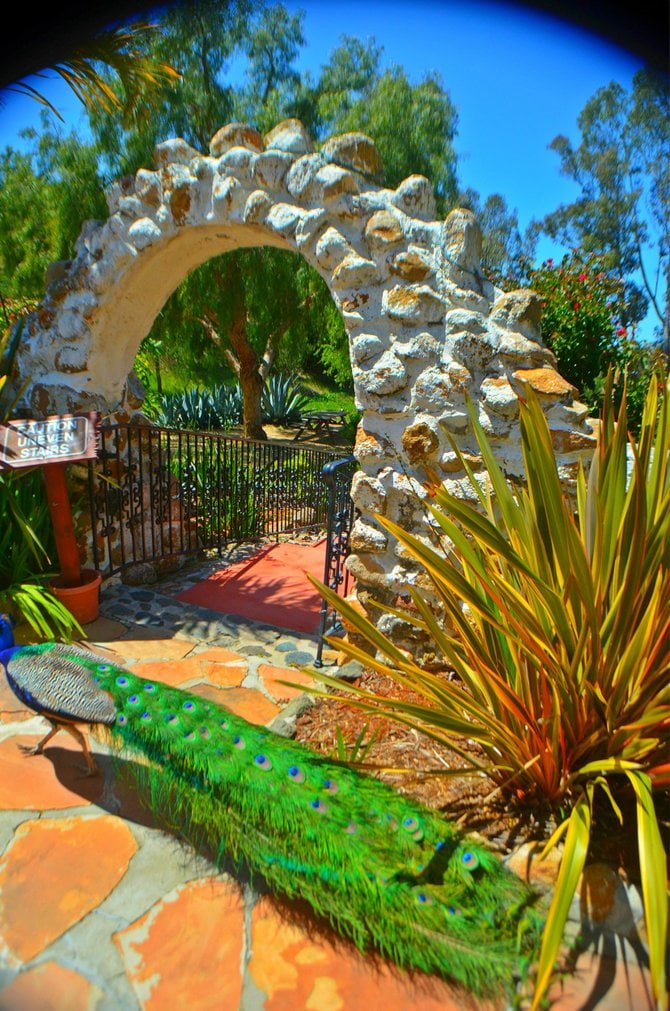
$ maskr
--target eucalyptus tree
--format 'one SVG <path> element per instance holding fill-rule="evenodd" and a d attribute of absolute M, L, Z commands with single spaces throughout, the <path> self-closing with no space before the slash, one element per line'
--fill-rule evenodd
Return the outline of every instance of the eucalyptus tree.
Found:
<path fill-rule="evenodd" d="M 473 188 L 469 188 L 459 195 L 459 204 L 473 211 L 482 230 L 482 254 L 481 261 L 482 269 L 495 281 L 504 285 L 519 285 L 526 279 L 528 267 L 534 257 L 537 240 L 536 232 L 531 227 L 524 232 L 520 230 L 517 210 L 509 207 L 503 195 L 496 193 L 489 195 L 483 202 L 479 194 Z"/>
<path fill-rule="evenodd" d="M 282 4 L 276 4 L 268 8 L 262 9 L 251 24 L 242 46 L 247 62 L 244 83 L 236 92 L 234 106 L 237 119 L 251 123 L 262 132 L 267 132 L 289 115 L 294 115 L 295 95 L 300 88 L 301 78 L 296 68 L 296 61 L 300 51 L 306 44 L 303 32 L 304 13 L 300 12 L 290 14 Z"/>
<path fill-rule="evenodd" d="M 402 67 L 396 65 L 381 71 L 382 49 L 373 38 L 365 43 L 349 36 L 343 36 L 340 44 L 331 54 L 312 90 L 316 110 L 312 126 L 318 137 L 341 132 L 360 131 L 372 137 L 379 151 L 384 169 L 384 183 L 395 187 L 407 176 L 416 173 L 425 175 L 433 184 L 439 213 L 444 214 L 455 205 L 457 194 L 457 159 L 454 147 L 458 118 L 456 109 L 437 74 L 426 74 L 419 83 L 412 83 Z"/>
<path fill-rule="evenodd" d="M 39 295 L 43 291 L 45 270 L 54 258 L 51 238 L 53 230 L 54 210 L 51 192 L 38 186 L 31 157 L 25 153 L 6 149 L 0 156 L 0 292 L 3 298 L 13 298 L 23 294 L 29 297 Z"/>
<path fill-rule="evenodd" d="M 66 135 L 51 125 L 43 115 L 41 132 L 31 129 L 24 131 L 25 151 L 19 152 L 7 147 L 0 157 L 0 293 L 5 297 L 31 299 L 40 298 L 44 293 L 46 269 L 50 263 L 70 257 L 83 220 L 104 217 L 107 210 L 95 149 L 73 134 Z"/>
<path fill-rule="evenodd" d="M 669 340 L 670 210 L 670 96 L 667 80 L 642 70 L 635 75 L 631 92 L 614 81 L 598 90 L 586 103 L 578 118 L 580 139 L 577 145 L 564 135 L 556 136 L 550 146 L 559 155 L 561 171 L 578 185 L 580 193 L 576 200 L 559 208 L 544 218 L 540 228 L 564 244 L 604 258 L 607 267 L 626 284 L 628 300 L 628 322 L 635 322 L 642 318 L 650 305 L 666 348 Z"/>
<path fill-rule="evenodd" d="M 50 262 L 67 257 L 84 219 L 102 216 L 106 209 L 95 149 L 72 134 L 66 139 L 59 130 L 54 130 L 43 113 L 40 133 L 30 128 L 22 136 L 33 145 L 21 154 L 7 147 L 0 157 L 0 297 L 29 301 L 43 294 L 46 268 Z M 111 25 L 96 32 L 70 49 L 61 38 L 42 40 L 32 57 L 27 53 L 22 65 L 26 76 L 6 84 L 4 90 L 26 94 L 51 111 L 60 121 L 63 117 L 39 86 L 29 83 L 28 76 L 46 77 L 44 70 L 54 72 L 64 80 L 90 114 L 114 115 L 129 128 L 139 125 L 161 91 L 176 82 L 180 74 L 157 54 L 149 51 L 148 39 L 158 30 L 155 22 L 135 20 L 131 23 Z"/>
<path fill-rule="evenodd" d="M 90 111 L 90 124 L 109 176 L 115 178 L 152 164 L 155 143 L 176 136 L 182 137 L 198 150 L 206 151 L 211 138 L 220 126 L 230 121 L 233 116 L 235 101 L 235 88 L 226 75 L 231 59 L 238 52 L 246 33 L 251 11 L 251 0 L 190 0 L 167 8 L 161 13 L 157 30 L 147 46 L 154 60 L 171 64 L 180 76 L 174 87 L 162 90 L 156 100 L 147 106 L 147 114 L 141 122 L 127 124 L 113 111 L 98 108 Z M 123 81 L 115 84 L 123 90 Z"/>

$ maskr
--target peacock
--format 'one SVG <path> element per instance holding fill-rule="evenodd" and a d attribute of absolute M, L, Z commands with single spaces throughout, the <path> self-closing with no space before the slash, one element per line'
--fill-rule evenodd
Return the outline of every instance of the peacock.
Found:
<path fill-rule="evenodd" d="M 106 658 L 81 647 L 52 642 L 15 646 L 10 622 L 3 616 L 0 620 L 0 656 L 9 684 L 22 703 L 49 719 L 52 731 L 31 751 L 36 755 L 60 728 L 71 732 L 83 747 L 88 773 L 96 770 L 78 723 L 108 728 L 113 743 L 143 759 L 137 764 L 154 808 L 168 814 L 189 841 L 203 844 L 220 865 L 225 859 L 257 876 L 278 896 L 306 901 L 315 913 L 364 952 L 375 953 L 403 968 L 437 975 L 477 995 L 512 994 L 536 956 L 542 925 L 534 893 L 491 852 L 439 815 L 374 778 L 237 717 L 223 707 L 194 694 L 139 677 Z"/>

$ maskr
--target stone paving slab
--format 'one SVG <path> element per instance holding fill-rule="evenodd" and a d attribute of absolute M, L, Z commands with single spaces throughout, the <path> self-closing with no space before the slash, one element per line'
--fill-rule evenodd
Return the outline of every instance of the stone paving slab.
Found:
<path fill-rule="evenodd" d="M 92 749 L 103 775 L 82 778 L 80 752 L 67 735 L 58 735 L 42 756 L 24 758 L 16 745 L 37 740 L 44 732 L 43 720 L 24 712 L 2 682 L 0 686 L 0 1011 L 297 1011 L 372 1011 L 462 1011 L 489 1006 L 469 1001 L 438 980 L 415 979 L 360 955 L 349 945 L 286 912 L 281 905 L 187 848 L 143 809 L 123 773 L 123 760 L 112 760 L 105 745 L 93 739 Z M 291 716 L 305 695 L 280 683 L 295 680 L 309 689 L 309 676 L 290 667 L 292 657 L 315 656 L 315 641 L 254 623 L 232 622 L 215 612 L 191 609 L 156 591 L 110 587 L 103 594 L 102 616 L 86 629 L 87 641 L 132 667 L 216 699 L 252 721 L 290 729 Z M 624 958 L 614 949 L 599 959 L 589 950 L 580 959 L 577 973 L 551 991 L 557 1011 L 644 1011 L 653 1007 L 646 974 L 639 968 L 640 950 L 619 938 Z"/>

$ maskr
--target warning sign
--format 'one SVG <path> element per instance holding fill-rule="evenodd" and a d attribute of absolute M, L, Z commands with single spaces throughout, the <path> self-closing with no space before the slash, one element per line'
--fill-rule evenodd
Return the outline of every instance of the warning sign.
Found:
<path fill-rule="evenodd" d="M 0 467 L 20 468 L 55 462 L 68 462 L 96 458 L 99 415 L 96 411 L 83 415 L 65 415 L 51 416 L 41 420 L 24 420 L 14 419 L 0 426 Z"/>

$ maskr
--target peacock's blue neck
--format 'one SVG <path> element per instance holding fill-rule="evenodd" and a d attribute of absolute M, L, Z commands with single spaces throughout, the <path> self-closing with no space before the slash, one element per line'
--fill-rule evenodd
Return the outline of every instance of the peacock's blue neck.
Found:
<path fill-rule="evenodd" d="M 4 615 L 0 615 L 0 663 L 6 667 L 9 661 L 18 648 L 15 644 L 12 627 L 8 618 Z"/>
<path fill-rule="evenodd" d="M 14 645 L 4 649 L 0 649 L 0 666 L 7 668 L 8 664 L 12 657 L 21 647 Z"/>

